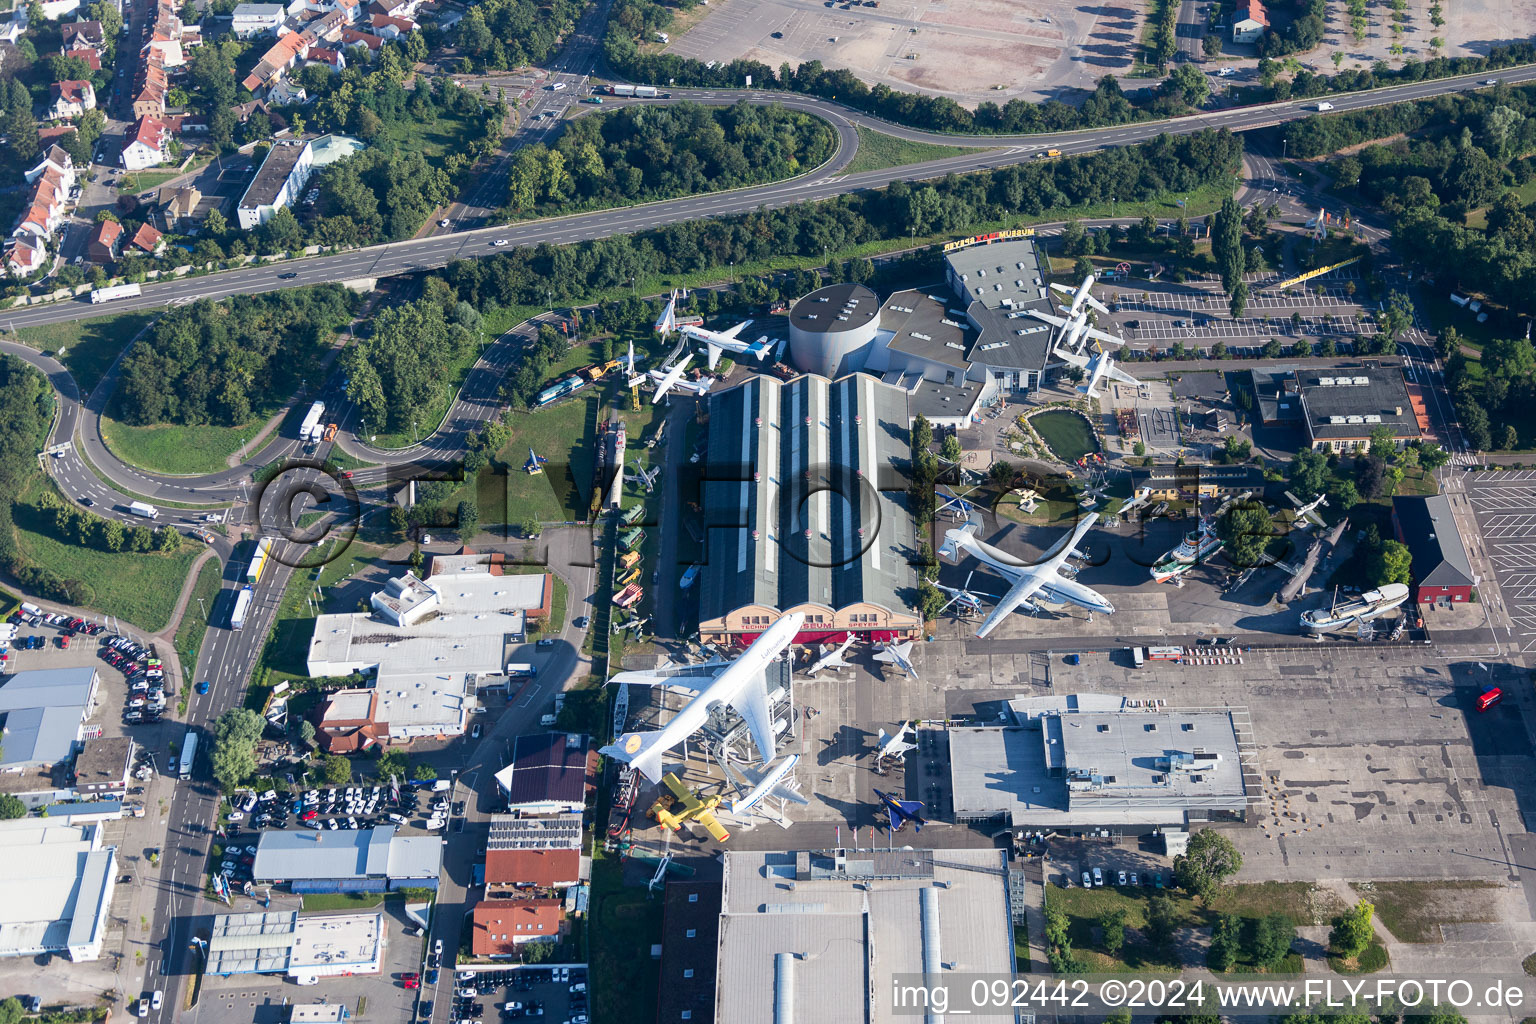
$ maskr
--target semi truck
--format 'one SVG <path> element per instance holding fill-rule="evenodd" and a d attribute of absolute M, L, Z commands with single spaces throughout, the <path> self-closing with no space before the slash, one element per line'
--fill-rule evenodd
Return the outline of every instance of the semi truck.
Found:
<path fill-rule="evenodd" d="M 617 84 L 609 86 L 610 94 L 616 96 L 627 96 L 639 98 L 656 98 L 659 94 L 657 88 L 653 86 L 639 85 L 641 86 Z"/>
<path fill-rule="evenodd" d="M 157 508 L 153 506 L 142 502 L 134 501 L 129 504 L 127 508 L 130 513 L 136 516 L 150 519 L 154 519 L 158 518 L 159 513 Z"/>
<path fill-rule="evenodd" d="M 246 617 L 254 596 L 254 591 L 252 585 L 246 585 L 238 591 L 235 602 L 230 614 L 230 629 L 239 630 L 243 629 Z"/>
<path fill-rule="evenodd" d="M 141 287 L 137 284 L 126 284 L 96 289 L 91 292 L 91 300 L 92 304 L 107 302 L 123 298 L 134 297 L 141 295 Z"/>
<path fill-rule="evenodd" d="M 299 432 L 299 439 L 306 443 L 317 443 L 323 435 L 324 425 L 320 422 L 324 414 L 325 406 L 323 402 L 317 401 L 312 404 L 301 425 Z"/>
<path fill-rule="evenodd" d="M 181 748 L 178 769 L 178 775 L 180 779 L 185 780 L 190 779 L 196 758 L 197 744 L 197 733 L 190 728 L 186 733 Z"/>

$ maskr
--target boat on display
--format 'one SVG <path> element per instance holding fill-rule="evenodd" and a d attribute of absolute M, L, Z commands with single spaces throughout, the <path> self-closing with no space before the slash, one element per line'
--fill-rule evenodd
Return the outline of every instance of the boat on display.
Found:
<path fill-rule="evenodd" d="M 1211 520 L 1203 518 L 1198 528 L 1186 534 L 1178 546 L 1164 554 L 1149 571 L 1155 582 L 1161 583 L 1175 579 L 1191 568 L 1208 560 L 1220 551 L 1224 545 Z"/>
<path fill-rule="evenodd" d="M 1409 596 L 1409 589 L 1405 584 L 1391 583 L 1351 598 L 1341 604 L 1334 600 L 1328 607 L 1303 612 L 1300 618 L 1303 630 L 1310 633 L 1321 633 L 1330 632 L 1357 622 L 1373 620 L 1403 604 Z"/>

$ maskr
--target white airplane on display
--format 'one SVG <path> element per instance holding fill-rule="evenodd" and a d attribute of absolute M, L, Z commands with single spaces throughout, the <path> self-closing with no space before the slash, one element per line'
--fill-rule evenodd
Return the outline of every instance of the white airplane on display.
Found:
<path fill-rule="evenodd" d="M 714 659 L 705 663 L 617 673 L 610 681 L 616 683 L 667 686 L 690 690 L 695 696 L 659 730 L 627 733 L 599 752 L 633 766 L 652 782 L 661 782 L 663 755 L 692 737 L 716 707 L 727 703 L 742 717 L 751 735 L 762 764 L 767 765 L 777 753 L 767 693 L 766 669 L 792 642 L 804 624 L 805 613 L 784 614 L 734 660 Z"/>
<path fill-rule="evenodd" d="M 878 731 L 878 738 L 877 761 L 889 758 L 899 758 L 907 752 L 918 749 L 918 743 L 907 739 L 908 735 L 914 732 L 913 724 L 909 722 L 903 722 L 900 728 L 893 734 L 887 734 L 883 728 Z"/>
<path fill-rule="evenodd" d="M 901 669 L 907 678 L 920 679 L 910 659 L 912 648 L 912 641 L 906 641 L 899 644 L 889 644 L 875 654 L 873 659 L 877 662 L 894 665 Z"/>
<path fill-rule="evenodd" d="M 849 635 L 842 644 L 830 650 L 824 650 L 819 657 L 804 673 L 807 677 L 813 677 L 819 672 L 825 669 L 839 669 L 853 666 L 842 657 L 856 641 L 854 636 Z"/>
<path fill-rule="evenodd" d="M 655 332 L 664 336 L 677 330 L 676 315 L 675 309 L 679 294 L 675 289 L 670 294 L 669 300 L 662 312 L 655 322 L 654 327 Z M 631 341 L 631 369 L 633 368 L 632 349 Z"/>
<path fill-rule="evenodd" d="M 693 392 L 697 395 L 704 395 L 709 389 L 713 380 L 694 382 L 683 379 L 683 375 L 692 359 L 692 355 L 686 355 L 672 367 L 661 370 L 650 370 L 650 376 L 657 384 L 652 396 L 653 406 L 674 387 Z"/>
<path fill-rule="evenodd" d="M 1151 494 L 1151 488 L 1144 487 L 1136 489 L 1131 499 L 1119 508 L 1118 513 L 1122 518 L 1127 516 L 1132 512 L 1147 505 Z"/>
<path fill-rule="evenodd" d="M 1304 502 L 1290 491 L 1285 491 L 1286 497 L 1295 505 L 1295 519 L 1304 521 L 1309 524 L 1321 526 L 1326 524 L 1320 515 L 1315 511 L 1319 506 L 1328 507 L 1326 495 L 1320 494 L 1310 502 Z M 1305 525 L 1298 525 L 1297 529 L 1305 529 Z"/>
<path fill-rule="evenodd" d="M 768 355 L 773 346 L 765 340 L 748 343 L 739 339 L 738 334 L 753 322 L 749 319 L 723 332 L 715 332 L 702 327 L 684 326 L 680 328 L 682 334 L 691 340 L 706 345 L 709 369 L 713 370 L 717 365 L 722 352 L 730 352 L 737 355 L 748 354 L 760 362 Z"/>
<path fill-rule="evenodd" d="M 648 471 L 637 462 L 632 463 L 637 474 L 625 474 L 626 482 L 642 484 L 645 492 L 649 494 L 653 492 L 654 484 L 662 471 L 662 467 L 658 466 Z"/>
<path fill-rule="evenodd" d="M 1075 290 L 1071 286 L 1054 282 L 1050 284 L 1051 289 L 1064 294 L 1072 295 L 1073 299 L 1069 307 L 1059 307 L 1071 317 L 1077 317 L 1081 312 L 1084 304 L 1090 305 L 1097 310 L 1107 315 L 1111 311 L 1098 300 L 1091 295 L 1091 288 L 1095 281 L 1094 274 L 1088 274 Z"/>
<path fill-rule="evenodd" d="M 721 763 L 742 796 L 721 806 L 722 810 L 738 818 L 755 812 L 787 828 L 790 824 L 784 813 L 785 804 L 808 805 L 809 800 L 800 790 L 792 774 L 800 758 L 800 754 L 790 754 L 777 765 L 770 768 L 756 769 L 747 765 L 739 765 L 727 758 Z M 778 801 L 778 813 L 773 813 L 764 803 L 769 800 Z"/>
<path fill-rule="evenodd" d="M 1077 385 L 1077 391 L 1091 398 L 1100 396 L 1097 388 L 1100 381 L 1104 376 L 1123 383 L 1140 386 L 1140 380 L 1114 365 L 1114 359 L 1102 349 L 1091 358 L 1058 346 L 1054 351 L 1055 356 L 1086 371 L 1087 377 L 1086 383 Z"/>
<path fill-rule="evenodd" d="M 972 523 L 959 530 L 947 531 L 939 553 L 956 562 L 968 552 L 1010 582 L 1010 588 L 978 630 L 976 636 L 983 639 L 1008 615 L 1024 605 L 1038 611 L 1040 599 L 1056 604 L 1072 603 L 1095 612 L 1114 613 L 1113 604 L 1096 591 L 1063 575 L 1068 557 L 1087 557 L 1075 547 L 1097 520 L 1097 513 L 1089 513 L 1073 532 L 1059 540 L 1037 563 L 1027 564 L 1013 556 L 978 539 Z"/>

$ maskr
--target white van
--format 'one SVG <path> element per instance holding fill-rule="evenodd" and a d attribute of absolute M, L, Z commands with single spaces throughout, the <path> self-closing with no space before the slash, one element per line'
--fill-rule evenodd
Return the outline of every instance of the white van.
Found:
<path fill-rule="evenodd" d="M 388 816 L 389 820 L 402 827 L 408 826 L 408 818 L 396 813 L 390 813 Z"/>
<path fill-rule="evenodd" d="M 1329 111 L 1334 109 L 1333 104 L 1326 102 L 1321 102 L 1317 104 L 1317 110 L 1320 112 Z"/>
<path fill-rule="evenodd" d="M 556 82 L 551 85 L 551 90 L 556 92 L 565 90 L 567 87 L 566 83 L 562 82 Z"/>

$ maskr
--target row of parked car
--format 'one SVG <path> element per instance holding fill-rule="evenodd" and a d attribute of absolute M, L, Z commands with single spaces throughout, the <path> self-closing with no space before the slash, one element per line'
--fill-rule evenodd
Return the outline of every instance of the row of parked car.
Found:
<path fill-rule="evenodd" d="M 1150 873 L 1142 877 L 1135 871 L 1118 870 L 1117 880 L 1111 883 L 1123 887 L 1143 887 L 1160 889 L 1164 888 L 1164 880 L 1161 872 L 1154 875 Z M 1102 887 L 1106 884 L 1104 873 L 1101 868 L 1095 867 L 1090 870 L 1085 868 L 1082 872 L 1081 879 L 1084 888 Z M 1067 881 L 1070 885 L 1070 874 Z"/>
<path fill-rule="evenodd" d="M 126 725 L 151 724 L 159 721 L 164 713 L 167 701 L 164 689 L 164 665 L 151 649 L 125 637 L 117 637 L 103 643 L 98 652 L 99 657 L 123 673 L 128 684 L 123 720 Z"/>
<path fill-rule="evenodd" d="M 24 604 L 11 614 L 4 625 L 0 627 L 0 671 L 10 671 L 13 651 L 48 649 L 47 639 L 40 634 L 20 635 L 18 631 L 22 626 L 38 627 L 48 625 L 60 629 L 54 643 L 61 649 L 67 649 L 73 636 L 80 634 L 94 635 L 105 630 L 101 624 L 57 613 L 52 613 Z"/>

